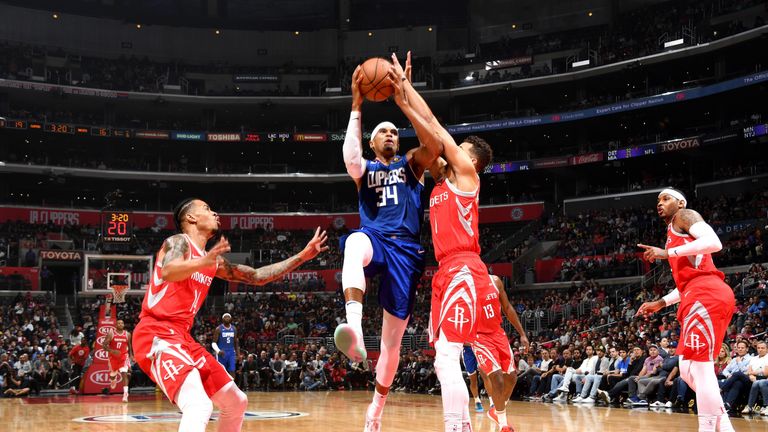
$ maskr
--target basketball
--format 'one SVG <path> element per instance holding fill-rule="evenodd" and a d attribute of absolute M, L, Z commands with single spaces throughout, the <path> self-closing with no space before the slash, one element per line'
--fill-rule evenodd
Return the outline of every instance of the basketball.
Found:
<path fill-rule="evenodd" d="M 393 87 L 386 80 L 391 64 L 389 61 L 383 58 L 375 57 L 367 60 L 362 64 L 361 73 L 363 74 L 363 78 L 360 84 L 360 89 L 362 94 L 367 100 L 375 102 L 382 102 L 391 96 L 394 91 Z"/>

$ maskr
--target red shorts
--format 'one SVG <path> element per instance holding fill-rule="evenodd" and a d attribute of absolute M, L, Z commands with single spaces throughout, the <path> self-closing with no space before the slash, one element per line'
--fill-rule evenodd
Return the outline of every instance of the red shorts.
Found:
<path fill-rule="evenodd" d="M 221 364 L 201 345 L 194 340 L 189 332 L 171 323 L 160 321 L 144 317 L 133 331 L 133 344 L 135 359 L 139 366 L 163 391 L 170 400 L 175 403 L 177 394 L 187 375 L 195 368 L 199 371 L 206 393 L 210 397 L 232 380 L 230 376 Z"/>
<path fill-rule="evenodd" d="M 716 276 L 700 276 L 688 283 L 681 295 L 681 301 L 677 314 L 677 318 L 681 326 L 680 342 L 677 353 L 685 359 L 695 361 L 714 361 L 719 352 L 734 311 L 735 301 L 733 291 L 726 283 Z"/>
<path fill-rule="evenodd" d="M 474 342 L 476 335 L 478 311 L 478 296 L 487 291 L 493 284 L 488 273 L 487 268 L 478 255 L 473 253 L 462 253 L 453 255 L 442 261 L 432 280 L 432 294 L 429 333 L 431 343 L 435 343 L 441 331 L 445 336 L 447 341 L 451 342 L 466 343 Z"/>
<path fill-rule="evenodd" d="M 478 367 L 487 375 L 499 370 L 508 374 L 514 372 L 515 368 L 512 353 L 506 333 L 500 326 L 497 331 L 493 333 L 478 333 L 476 340 L 472 345 L 473 350 L 477 359 Z"/>
<path fill-rule="evenodd" d="M 126 352 L 125 354 L 114 356 L 110 354 L 108 357 L 110 373 L 112 375 L 122 372 L 128 372 L 130 369 L 129 355 Z"/>

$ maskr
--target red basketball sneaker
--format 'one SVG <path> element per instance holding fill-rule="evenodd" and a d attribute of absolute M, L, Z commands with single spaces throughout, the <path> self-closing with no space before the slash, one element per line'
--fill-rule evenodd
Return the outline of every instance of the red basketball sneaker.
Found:
<path fill-rule="evenodd" d="M 489 418 L 497 425 L 499 424 L 498 419 L 498 417 L 496 413 L 495 407 L 491 407 L 488 411 L 487 414 L 488 418 Z"/>

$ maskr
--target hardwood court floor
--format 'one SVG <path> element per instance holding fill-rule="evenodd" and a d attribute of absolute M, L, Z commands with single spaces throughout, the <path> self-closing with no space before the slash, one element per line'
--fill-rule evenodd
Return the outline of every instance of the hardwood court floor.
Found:
<path fill-rule="evenodd" d="M 134 395 L 131 402 L 123 405 L 118 396 L 91 396 L 0 400 L 0 431 L 33 431 L 52 432 L 75 431 L 133 432 L 179 430 L 176 408 L 159 395 Z M 245 420 L 242 431 L 277 432 L 361 432 L 365 413 L 372 392 L 287 392 L 255 393 L 248 393 L 250 418 Z M 511 422 L 518 432 L 534 431 L 539 432 L 560 431 L 575 432 L 590 431 L 625 432 L 629 430 L 672 431 L 676 432 L 697 431 L 697 420 L 694 415 L 642 410 L 519 402 L 512 402 L 508 409 Z M 382 427 L 382 432 L 429 431 L 442 431 L 441 398 L 436 396 L 394 393 L 389 397 Z M 765 432 L 768 428 L 768 417 L 757 416 L 750 419 L 732 419 L 735 429 L 740 432 Z M 472 413 L 474 430 L 478 432 L 492 432 L 496 430 L 485 415 Z M 216 431 L 216 422 L 210 422 L 207 431 Z M 85 417 L 99 422 L 84 422 L 74 420 Z"/>

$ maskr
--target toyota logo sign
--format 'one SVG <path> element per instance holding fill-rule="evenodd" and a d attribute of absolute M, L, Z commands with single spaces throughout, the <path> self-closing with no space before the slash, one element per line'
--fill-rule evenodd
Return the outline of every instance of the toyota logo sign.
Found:
<path fill-rule="evenodd" d="M 109 371 L 105 370 L 99 370 L 101 371 L 96 371 L 90 374 L 89 379 L 95 384 L 101 386 L 105 386 L 110 384 Z M 121 382 L 122 378 L 121 374 L 117 374 L 117 382 Z"/>
<path fill-rule="evenodd" d="M 94 357 L 97 359 L 105 361 L 108 361 L 109 354 L 104 350 L 103 349 L 99 349 L 94 353 Z"/>

